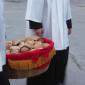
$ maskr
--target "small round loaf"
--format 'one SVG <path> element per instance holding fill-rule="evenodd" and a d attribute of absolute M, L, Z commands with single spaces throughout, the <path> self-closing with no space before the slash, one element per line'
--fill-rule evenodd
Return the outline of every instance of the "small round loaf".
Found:
<path fill-rule="evenodd" d="M 26 45 L 22 45 L 24 46 L 20 47 L 20 53 L 26 52 L 31 50 L 31 48 L 30 48 Z"/>
<path fill-rule="evenodd" d="M 13 41 L 7 41 L 6 44 L 6 49 L 9 50 L 13 43 L 11 42 Z"/>
<path fill-rule="evenodd" d="M 36 41 L 34 45 L 34 49 L 38 49 L 43 48 L 43 43 L 40 41 Z"/>
<path fill-rule="evenodd" d="M 13 53 L 19 53 L 20 49 L 20 47 L 18 46 L 13 46 L 10 48 L 12 54 Z"/>

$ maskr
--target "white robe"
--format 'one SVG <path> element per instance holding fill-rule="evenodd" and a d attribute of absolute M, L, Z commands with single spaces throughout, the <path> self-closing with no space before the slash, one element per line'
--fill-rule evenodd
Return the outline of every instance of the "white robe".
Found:
<path fill-rule="evenodd" d="M 6 63 L 5 60 L 5 28 L 3 16 L 3 2 L 4 1 L 0 0 L 0 71 L 4 70 L 2 68 L 2 66 Z"/>
<path fill-rule="evenodd" d="M 54 41 L 54 45 L 56 50 L 61 50 L 66 49 L 69 45 L 68 35 L 68 31 L 67 27 L 66 22 L 68 19 L 71 19 L 71 15 L 70 2 L 69 0 L 28 0 L 27 7 L 26 15 L 25 19 L 28 20 L 31 20 L 37 22 L 41 22 L 43 25 L 44 30 L 45 28 L 44 36 L 48 38 L 53 40 Z M 26 31 L 25 35 L 28 36 L 33 34 L 33 30 L 31 29 L 29 29 L 29 22 L 27 21 L 27 27 L 25 29 L 25 33 Z"/>

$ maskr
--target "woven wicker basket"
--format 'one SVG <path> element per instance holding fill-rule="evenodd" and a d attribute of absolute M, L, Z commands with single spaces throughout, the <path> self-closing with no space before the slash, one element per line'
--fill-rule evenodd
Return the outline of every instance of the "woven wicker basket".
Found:
<path fill-rule="evenodd" d="M 39 49 L 39 51 L 35 51 L 31 52 L 30 54 L 33 54 L 33 56 L 36 56 L 32 53 L 36 52 L 34 53 L 38 53 L 39 52 L 38 57 L 35 59 L 31 59 L 27 58 L 29 55 L 29 52 L 27 53 L 27 52 L 25 53 L 28 54 L 28 55 L 26 55 L 26 59 L 25 57 L 21 59 L 19 58 L 18 60 L 19 55 L 17 54 L 15 55 L 10 55 L 12 54 L 8 55 L 7 56 L 7 64 L 8 68 L 9 78 L 13 79 L 14 78 L 21 78 L 32 77 L 40 74 L 46 71 L 48 68 L 52 58 L 53 58 L 54 54 L 55 54 L 55 50 L 53 46 L 54 46 L 53 42 L 50 40 L 44 38 L 44 41 L 50 45 L 46 48 L 44 49 Z M 20 55 L 24 55 L 25 54 L 20 54 Z M 17 57 L 16 59 L 14 58 Z M 18 57 L 16 56 L 18 55 Z"/>

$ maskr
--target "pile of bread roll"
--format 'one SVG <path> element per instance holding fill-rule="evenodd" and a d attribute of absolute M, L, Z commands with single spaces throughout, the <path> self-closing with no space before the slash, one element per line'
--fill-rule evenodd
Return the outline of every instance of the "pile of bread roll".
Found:
<path fill-rule="evenodd" d="M 29 37 L 22 40 L 17 40 L 13 41 L 15 40 L 7 41 L 6 42 L 6 52 L 7 54 L 14 53 L 21 53 L 34 50 L 38 49 L 42 49 L 48 46 L 50 44 L 43 42 L 43 41 L 40 37 L 36 36 L 31 36 L 33 37 Z"/>

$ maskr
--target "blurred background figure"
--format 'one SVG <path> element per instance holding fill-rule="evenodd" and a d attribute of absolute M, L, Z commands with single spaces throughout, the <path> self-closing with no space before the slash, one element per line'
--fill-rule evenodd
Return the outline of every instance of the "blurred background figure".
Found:
<path fill-rule="evenodd" d="M 8 75 L 6 69 L 6 59 L 5 46 L 5 27 L 3 13 L 3 0 L 0 0 L 0 85 L 11 85 L 9 84 Z"/>

